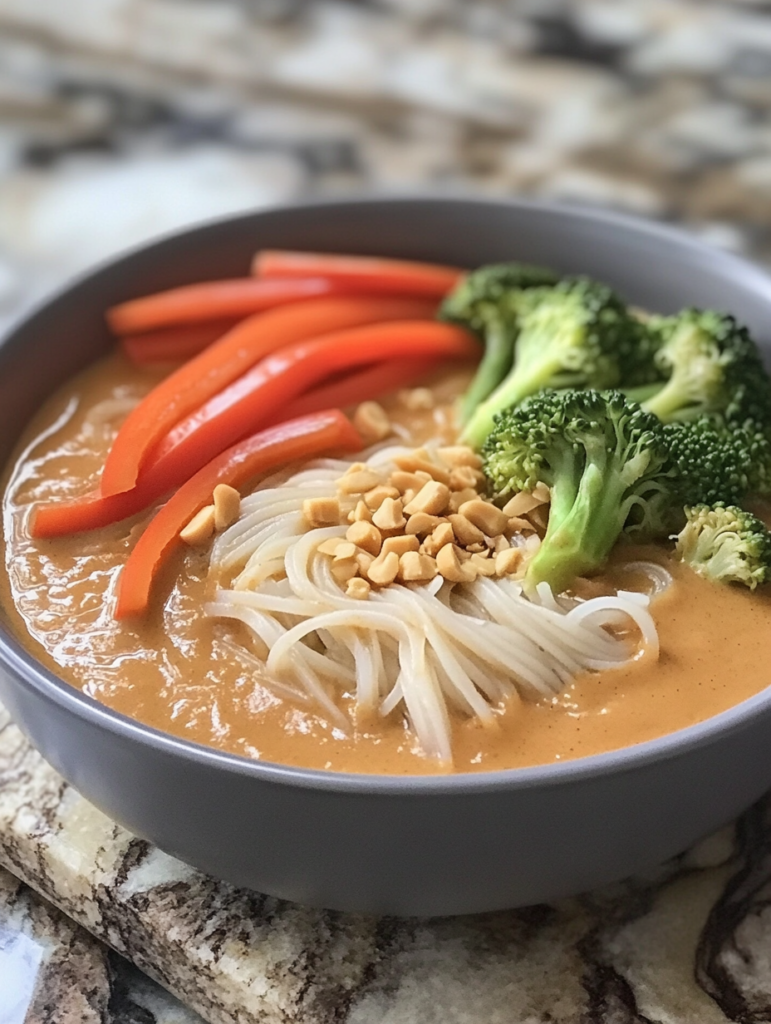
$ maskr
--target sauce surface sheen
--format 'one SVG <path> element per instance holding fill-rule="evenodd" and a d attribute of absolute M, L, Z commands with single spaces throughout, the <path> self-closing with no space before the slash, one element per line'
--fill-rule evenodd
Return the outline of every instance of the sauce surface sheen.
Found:
<path fill-rule="evenodd" d="M 114 709 L 173 735 L 244 756 L 293 765 L 362 773 L 419 774 L 436 772 L 438 767 L 418 753 L 411 736 L 398 719 L 359 724 L 349 737 L 319 721 L 313 711 L 283 702 L 264 683 L 260 663 L 243 652 L 240 625 L 206 619 L 200 610 L 215 586 L 207 577 L 207 553 L 188 552 L 170 567 L 151 613 L 143 622 L 115 623 L 109 610 L 119 570 L 149 513 L 94 533 L 46 541 L 31 541 L 24 526 L 32 502 L 77 497 L 93 488 L 121 415 L 158 380 L 158 375 L 136 370 L 115 354 L 75 378 L 47 403 L 27 430 L 4 479 L 4 551 L 7 570 L 0 580 L 0 607 L 10 626 L 32 653 L 72 685 Z M 551 702 L 513 701 L 498 717 L 499 727 L 492 731 L 468 720 L 454 722 L 455 771 L 482 771 L 549 763 L 629 746 L 702 721 L 761 691 L 771 680 L 768 659 L 771 619 L 771 599 L 765 595 L 708 583 L 672 560 L 662 547 L 618 552 L 612 574 L 616 585 L 633 589 L 642 583 L 623 570 L 623 559 L 643 557 L 667 565 L 675 581 L 652 605 L 663 649 L 658 663 L 642 658 L 614 671 L 583 674 Z M 408 412 L 395 400 L 385 403 L 394 421 L 411 430 L 410 444 L 438 435 L 451 440 L 450 403 L 467 378 L 457 372 L 433 381 L 438 402 L 434 411 Z"/>

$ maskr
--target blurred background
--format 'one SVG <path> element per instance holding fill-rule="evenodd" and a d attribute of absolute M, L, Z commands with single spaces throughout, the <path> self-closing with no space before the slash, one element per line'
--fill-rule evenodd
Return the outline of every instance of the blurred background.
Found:
<path fill-rule="evenodd" d="M 68 275 L 126 246 L 197 220 L 307 197 L 428 189 L 546 197 L 614 208 L 680 223 L 713 243 L 771 263 L 771 2 L 733 0 L 369 0 L 0 0 L 0 327 Z"/>

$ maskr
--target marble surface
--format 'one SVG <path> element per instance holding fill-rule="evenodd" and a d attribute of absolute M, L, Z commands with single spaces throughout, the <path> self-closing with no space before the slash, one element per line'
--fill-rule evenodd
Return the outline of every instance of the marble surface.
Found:
<path fill-rule="evenodd" d="M 5 714 L 0 712 L 0 866 L 0 947 L 0 1023 L 21 1024 L 27 1003 L 27 1023 L 193 1024 L 195 1011 L 211 1024 L 612 1024 L 757 1024 L 771 1019 L 771 800 L 760 803 L 739 822 L 649 875 L 571 900 L 504 913 L 436 920 L 373 918 L 312 910 L 241 890 L 204 876 L 127 833 L 78 796 L 31 748 Z M 187 1010 L 126 965 L 129 960 L 192 1009 Z"/>
<path fill-rule="evenodd" d="M 68 276 L 115 251 L 197 220 L 303 197 L 420 189 L 532 195 L 617 208 L 678 223 L 716 244 L 771 262 L 771 4 L 764 0 L 112 0 L 0 0 L 0 329 Z M 0 1024 L 92 1022 L 142 1024 L 205 1021 L 275 1024 L 706 1024 L 771 1022 L 771 801 L 760 804 L 737 824 L 654 874 L 562 904 L 478 918 L 429 922 L 344 917 L 287 905 L 207 879 L 128 835 L 83 801 L 46 766 L 0 710 L 0 865 L 0 981 Z"/>

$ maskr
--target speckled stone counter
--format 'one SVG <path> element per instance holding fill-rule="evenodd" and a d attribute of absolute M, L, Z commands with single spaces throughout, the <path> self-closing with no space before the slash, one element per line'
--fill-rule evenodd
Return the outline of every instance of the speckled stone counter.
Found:
<path fill-rule="evenodd" d="M 186 1024 L 198 1019 L 125 963 L 130 961 L 212 1024 L 665 1024 L 756 1024 L 771 1020 L 771 917 L 771 803 L 755 807 L 735 828 L 726 829 L 653 874 L 566 902 L 491 915 L 427 921 L 361 917 L 316 911 L 237 889 L 198 873 L 119 828 L 69 788 L 29 745 L 5 715 L 0 717 L 0 863 L 13 874 L 0 873 L 0 1023 L 21 1024 L 26 1000 L 30 1005 L 27 1023 Z"/>
<path fill-rule="evenodd" d="M 682 224 L 711 242 L 767 261 L 771 256 L 771 11 L 768 0 L 366 0 L 0 0 L 0 328 L 69 275 L 124 247 L 196 220 L 310 196 L 421 189 L 528 195 L 613 207 Z M 653 875 L 566 903 L 473 919 L 422 922 L 352 918 L 289 906 L 205 878 L 117 828 L 62 783 L 0 712 L 0 865 L 0 947 L 0 1024 L 170 1024 L 197 1021 L 275 1024 L 761 1024 L 771 1019 L 771 802 Z"/>

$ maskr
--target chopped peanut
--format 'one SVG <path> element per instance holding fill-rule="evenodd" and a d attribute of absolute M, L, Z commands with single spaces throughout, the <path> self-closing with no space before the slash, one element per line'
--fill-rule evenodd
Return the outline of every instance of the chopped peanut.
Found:
<path fill-rule="evenodd" d="M 386 497 L 382 503 L 373 514 L 373 522 L 380 530 L 388 530 L 399 529 L 405 525 L 405 519 L 403 513 L 403 508 L 401 500 L 397 498 Z"/>
<path fill-rule="evenodd" d="M 334 525 L 338 525 L 340 521 L 340 506 L 337 498 L 311 498 L 303 501 L 302 508 L 303 515 L 310 526 L 315 528 Z"/>
<path fill-rule="evenodd" d="M 433 557 L 414 551 L 410 551 L 403 554 L 400 558 L 399 577 L 406 582 L 420 582 L 432 580 L 438 574 L 437 563 Z"/>
<path fill-rule="evenodd" d="M 423 543 L 422 550 L 427 554 L 435 557 L 442 547 L 448 544 L 452 544 L 455 540 L 455 536 L 452 525 L 448 522 L 437 526 L 433 532 Z"/>
<path fill-rule="evenodd" d="M 364 494 L 364 501 L 367 507 L 373 512 L 378 509 L 385 499 L 390 498 L 394 499 L 400 497 L 400 493 L 395 487 L 380 485 L 370 490 Z"/>
<path fill-rule="evenodd" d="M 361 600 L 367 599 L 370 595 L 371 589 L 370 583 L 366 580 L 359 577 L 354 577 L 348 581 L 346 589 L 346 596 L 356 599 Z"/>
<path fill-rule="evenodd" d="M 478 574 L 484 576 L 488 577 L 496 575 L 496 566 L 494 560 L 479 554 L 472 555 L 471 562 L 474 566 Z"/>
<path fill-rule="evenodd" d="M 382 554 L 372 562 L 367 573 L 369 581 L 379 586 L 387 586 L 395 580 L 399 570 L 399 557 L 394 551 L 381 553 Z"/>
<path fill-rule="evenodd" d="M 362 575 L 367 575 L 370 567 L 374 560 L 374 556 L 365 551 L 361 550 L 356 553 L 355 559 L 359 573 Z"/>
<path fill-rule="evenodd" d="M 418 551 L 419 547 L 419 542 L 417 536 L 407 534 L 384 539 L 382 547 L 382 551 L 386 553 L 393 551 L 401 557 L 404 553 Z"/>
<path fill-rule="evenodd" d="M 437 450 L 438 457 L 446 464 L 451 467 L 467 466 L 476 469 L 481 469 L 482 465 L 482 459 L 472 448 L 462 445 L 442 447 Z"/>
<path fill-rule="evenodd" d="M 387 414 L 381 405 L 374 401 L 366 401 L 359 404 L 353 416 L 353 423 L 365 442 L 373 443 L 384 439 L 391 431 L 391 423 Z"/>
<path fill-rule="evenodd" d="M 479 554 L 486 557 L 488 550 L 483 542 L 477 542 L 466 545 L 466 550 L 473 554 Z"/>
<path fill-rule="evenodd" d="M 348 514 L 348 522 L 371 522 L 372 515 L 370 510 L 363 500 L 359 500 L 354 510 Z"/>
<path fill-rule="evenodd" d="M 460 544 L 466 545 L 484 542 L 484 535 L 482 531 L 469 520 L 466 516 L 456 513 L 449 516 L 449 520 L 455 535 Z"/>
<path fill-rule="evenodd" d="M 504 532 L 506 537 L 511 537 L 518 533 L 527 532 L 534 532 L 536 527 L 527 519 L 516 517 L 512 517 L 508 522 L 507 526 Z"/>
<path fill-rule="evenodd" d="M 468 466 L 454 467 L 450 472 L 449 485 L 452 491 L 458 491 L 466 488 L 475 488 L 483 481 L 483 475 L 478 471 Z"/>
<path fill-rule="evenodd" d="M 433 479 L 429 474 L 423 471 L 419 471 L 414 473 L 403 470 L 395 470 L 389 477 L 388 482 L 390 485 L 396 487 L 403 495 L 406 490 L 411 489 L 417 492 L 427 482 Z"/>
<path fill-rule="evenodd" d="M 532 493 L 525 491 L 521 491 L 513 496 L 503 507 L 503 512 L 511 517 L 519 517 L 528 513 L 543 502 Z"/>
<path fill-rule="evenodd" d="M 430 515 L 427 513 L 420 512 L 411 515 L 406 524 L 406 531 L 408 534 L 421 535 L 429 535 L 440 523 L 448 521 L 441 517 Z"/>
<path fill-rule="evenodd" d="M 181 531 L 179 535 L 182 541 L 191 546 L 200 546 L 208 542 L 215 532 L 215 509 L 213 505 L 208 505 L 199 511 Z"/>
<path fill-rule="evenodd" d="M 320 553 L 332 556 L 336 556 L 339 547 L 347 542 L 343 537 L 333 537 L 322 542 L 317 549 Z"/>
<path fill-rule="evenodd" d="M 508 516 L 495 506 L 484 500 L 477 498 L 464 503 L 460 507 L 459 512 L 468 519 L 485 534 L 493 537 L 501 534 L 508 525 Z"/>
<path fill-rule="evenodd" d="M 549 487 L 543 482 L 539 481 L 533 490 L 533 495 L 538 498 L 543 503 L 548 503 L 551 499 L 551 495 Z"/>
<path fill-rule="evenodd" d="M 494 543 L 493 550 L 496 555 L 502 551 L 509 550 L 511 546 L 505 536 L 499 536 L 494 539 Z"/>
<path fill-rule="evenodd" d="M 451 512 L 456 513 L 459 511 L 461 505 L 468 501 L 478 499 L 479 496 L 476 490 L 472 488 L 465 488 L 463 490 L 452 492 L 450 496 L 449 507 Z"/>
<path fill-rule="evenodd" d="M 346 583 L 357 575 L 358 569 L 355 559 L 351 558 L 339 560 L 334 560 L 331 569 L 332 574 L 337 581 L 341 583 Z"/>
<path fill-rule="evenodd" d="M 378 555 L 380 551 L 382 542 L 382 536 L 376 526 L 370 522 L 359 521 L 352 524 L 346 532 L 346 536 L 347 540 L 374 556 Z"/>
<path fill-rule="evenodd" d="M 341 539 L 337 546 L 333 556 L 335 562 L 345 561 L 354 559 L 357 552 L 357 548 L 355 544 L 347 540 L 343 540 Z"/>
<path fill-rule="evenodd" d="M 420 488 L 417 489 L 413 488 L 407 488 L 402 495 L 402 499 L 403 505 L 406 505 L 413 501 Z"/>
<path fill-rule="evenodd" d="M 449 502 L 450 494 L 448 486 L 441 482 L 432 480 L 424 485 L 411 501 L 405 505 L 405 511 L 409 515 L 421 512 L 433 515 L 438 515 L 445 511 Z"/>
<path fill-rule="evenodd" d="M 447 485 L 450 477 L 449 471 L 431 460 L 427 452 L 423 449 L 419 449 L 412 453 L 396 456 L 393 461 L 400 469 L 414 473 L 421 471 L 427 473 L 431 479 L 437 480 Z"/>
<path fill-rule="evenodd" d="M 241 495 L 237 489 L 227 484 L 218 484 L 213 490 L 213 499 L 215 514 L 215 528 L 222 531 L 237 521 L 240 511 Z"/>
<path fill-rule="evenodd" d="M 522 561 L 523 555 L 521 549 L 510 547 L 499 552 L 495 557 L 495 573 L 500 576 L 507 575 L 516 571 Z"/>
<path fill-rule="evenodd" d="M 399 392 L 399 401 L 408 409 L 412 411 L 427 410 L 433 409 L 435 405 L 435 401 L 434 396 L 430 389 L 425 387 L 410 389 L 406 389 Z"/>
<path fill-rule="evenodd" d="M 438 571 L 445 579 L 451 582 L 472 582 L 476 574 L 476 570 L 461 563 L 459 556 L 459 549 L 454 545 L 449 544 L 442 547 L 437 554 L 436 559 Z"/>
<path fill-rule="evenodd" d="M 381 483 L 381 479 L 380 475 L 373 471 L 368 469 L 362 469 L 355 472 L 348 472 L 336 482 L 338 491 L 345 494 L 363 494 L 371 490 Z"/>

